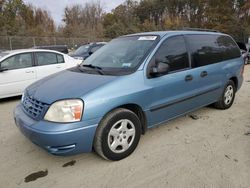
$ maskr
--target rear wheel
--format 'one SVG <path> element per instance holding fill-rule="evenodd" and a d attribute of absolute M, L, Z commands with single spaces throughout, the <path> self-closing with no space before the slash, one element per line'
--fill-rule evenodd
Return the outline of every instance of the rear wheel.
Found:
<path fill-rule="evenodd" d="M 106 115 L 99 125 L 96 132 L 94 143 L 94 148 L 97 153 L 105 159 L 112 160 L 116 161 L 125 158 L 131 154 L 136 148 L 140 139 L 141 133 L 141 124 L 139 119 L 136 114 L 129 110 L 120 108 L 113 111 Z"/>
<path fill-rule="evenodd" d="M 227 109 L 231 107 L 234 101 L 236 90 L 236 88 L 234 83 L 231 79 L 227 84 L 219 101 L 215 103 L 215 107 L 219 109 Z"/>

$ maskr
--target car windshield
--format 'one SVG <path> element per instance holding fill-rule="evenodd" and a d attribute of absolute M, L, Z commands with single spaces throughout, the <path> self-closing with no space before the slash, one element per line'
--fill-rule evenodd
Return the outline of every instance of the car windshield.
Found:
<path fill-rule="evenodd" d="M 104 70 L 114 69 L 123 70 L 129 70 L 134 69 L 137 67 L 156 41 L 157 40 L 157 36 L 128 36 L 126 37 L 121 37 L 113 40 L 103 47 L 101 48 L 95 53 L 82 63 L 82 66 L 91 66 L 98 67 Z"/>
<path fill-rule="evenodd" d="M 90 47 L 90 45 L 84 45 L 80 47 L 75 51 L 75 53 L 73 54 L 77 55 L 81 55 L 88 52 L 88 51 Z"/>

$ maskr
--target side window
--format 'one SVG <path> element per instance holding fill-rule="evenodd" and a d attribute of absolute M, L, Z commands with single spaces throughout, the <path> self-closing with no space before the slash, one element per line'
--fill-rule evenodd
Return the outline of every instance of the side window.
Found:
<path fill-rule="evenodd" d="M 199 67 L 208 65 L 220 62 L 226 60 L 238 57 L 240 57 L 240 52 L 234 41 L 229 37 L 221 35 L 206 35 L 202 34 L 204 35 L 187 35 L 186 37 L 190 47 L 191 51 L 192 63 L 192 67 Z"/>
<path fill-rule="evenodd" d="M 58 63 L 65 63 L 63 55 L 57 54 L 57 59 Z"/>
<path fill-rule="evenodd" d="M 166 40 L 163 43 L 160 47 L 156 53 L 155 57 L 155 61 L 158 62 L 163 62 L 168 64 L 170 69 L 169 71 L 175 71 L 187 68 L 189 67 L 189 63 L 187 50 L 186 47 L 184 38 L 181 36 L 177 36 Z"/>
<path fill-rule="evenodd" d="M 215 63 L 221 61 L 220 52 L 219 46 L 218 45 L 216 41 L 217 40 L 217 36 L 209 35 L 187 35 L 187 40 L 189 44 L 191 50 L 192 64 L 193 67 L 199 67 L 204 66 Z"/>
<path fill-rule="evenodd" d="M 48 65 L 57 64 L 58 62 L 57 58 L 57 54 L 48 52 L 37 52 L 36 54 L 36 58 L 38 66 Z"/>
<path fill-rule="evenodd" d="M 19 69 L 24 68 L 32 67 L 32 57 L 31 53 L 24 53 L 22 54 L 18 54 L 8 58 L 5 60 L 1 62 L 1 68 L 5 68 L 9 70 Z"/>
<path fill-rule="evenodd" d="M 238 58 L 241 56 L 241 53 L 238 46 L 237 47 L 237 43 L 233 41 L 233 39 L 228 36 L 219 36 L 218 39 L 218 44 L 222 50 L 221 50 L 223 54 L 223 60 L 227 60 L 231 59 Z"/>

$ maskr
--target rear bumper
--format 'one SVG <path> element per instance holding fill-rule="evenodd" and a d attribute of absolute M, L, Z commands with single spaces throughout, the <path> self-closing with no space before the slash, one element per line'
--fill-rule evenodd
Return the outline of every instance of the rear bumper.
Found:
<path fill-rule="evenodd" d="M 240 90 L 241 86 L 242 88 L 243 80 L 244 80 L 243 76 L 240 76 L 238 79 L 238 86 L 237 91 Z"/>
<path fill-rule="evenodd" d="M 23 134 L 35 144 L 41 147 L 46 150 L 50 153 L 58 155 L 69 155 L 86 152 L 92 152 L 92 146 L 97 124 L 88 125 L 81 126 L 84 124 L 81 122 L 70 124 L 57 124 L 49 122 L 43 121 L 35 121 L 27 116 L 23 111 L 20 105 L 18 105 L 14 112 L 15 121 L 17 126 Z M 65 130 L 60 130 L 63 126 L 69 128 Z M 42 131 L 36 128 L 45 127 Z M 48 129 L 49 126 L 52 129 Z M 72 130 L 72 126 L 74 127 Z"/>

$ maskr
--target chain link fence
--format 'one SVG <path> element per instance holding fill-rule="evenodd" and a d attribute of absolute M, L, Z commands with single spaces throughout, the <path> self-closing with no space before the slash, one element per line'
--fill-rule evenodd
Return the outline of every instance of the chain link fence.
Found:
<path fill-rule="evenodd" d="M 94 42 L 104 42 L 108 41 L 108 39 L 102 38 L 97 38 L 93 39 L 87 38 L 74 38 L 54 37 L 33 37 L 13 36 L 0 36 L 0 50 L 11 50 L 20 49 L 31 48 L 37 46 L 59 45 L 67 45 L 69 49 L 74 49 L 79 46 L 87 43 Z"/>

